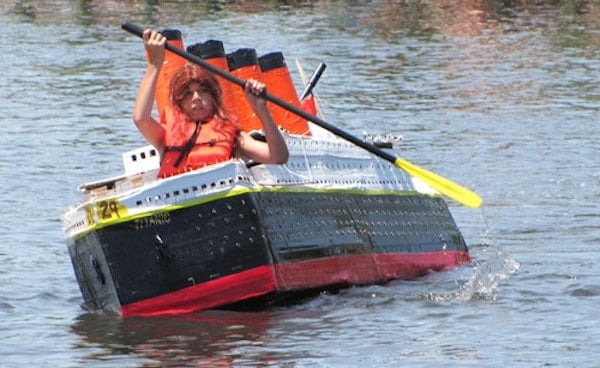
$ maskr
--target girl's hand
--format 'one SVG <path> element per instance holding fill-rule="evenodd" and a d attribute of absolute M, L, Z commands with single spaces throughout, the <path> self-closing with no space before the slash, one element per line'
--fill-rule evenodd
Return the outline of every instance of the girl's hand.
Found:
<path fill-rule="evenodd" d="M 142 39 L 143 39 L 145 49 L 148 55 L 148 62 L 153 65 L 157 67 L 161 67 L 163 63 L 165 55 L 165 44 L 167 40 L 163 35 L 156 31 L 150 29 L 146 29 L 143 33 Z"/>
<path fill-rule="evenodd" d="M 245 84 L 244 89 L 245 94 L 248 101 L 254 109 L 260 108 L 264 108 L 266 105 L 266 101 L 263 96 L 266 92 L 266 88 L 265 84 L 254 79 L 248 79 Z"/>

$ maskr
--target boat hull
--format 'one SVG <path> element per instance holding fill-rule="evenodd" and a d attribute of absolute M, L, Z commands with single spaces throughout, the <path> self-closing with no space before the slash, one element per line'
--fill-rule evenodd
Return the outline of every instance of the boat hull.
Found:
<path fill-rule="evenodd" d="M 281 188 L 274 190 L 256 190 L 232 191 L 208 201 L 151 211 L 68 238 L 69 251 L 85 304 L 92 308 L 114 311 L 125 316 L 145 316 L 188 313 L 204 309 L 226 306 L 243 301 L 309 290 L 318 290 L 333 287 L 380 283 L 399 278 L 415 278 L 431 270 L 440 271 L 461 265 L 470 261 L 467 247 L 444 201 L 440 196 L 406 191 L 322 190 L 297 190 Z"/>

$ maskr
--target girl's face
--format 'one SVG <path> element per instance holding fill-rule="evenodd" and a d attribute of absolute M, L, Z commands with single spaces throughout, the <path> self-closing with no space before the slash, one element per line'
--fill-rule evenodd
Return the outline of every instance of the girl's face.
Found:
<path fill-rule="evenodd" d="M 212 96 L 208 87 L 202 85 L 195 81 L 193 81 L 188 84 L 185 91 L 183 100 L 180 103 L 181 110 L 194 121 L 205 121 L 210 119 L 214 113 L 214 101 Z"/>

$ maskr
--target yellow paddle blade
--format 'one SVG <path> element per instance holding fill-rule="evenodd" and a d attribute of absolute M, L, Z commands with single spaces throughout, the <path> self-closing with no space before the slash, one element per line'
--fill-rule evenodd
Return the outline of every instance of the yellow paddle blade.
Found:
<path fill-rule="evenodd" d="M 454 200 L 470 208 L 477 208 L 482 204 L 482 199 L 475 193 L 464 187 L 434 173 L 413 164 L 401 158 L 396 158 L 394 165 L 399 168 L 405 171 L 412 176 L 420 179 L 441 193 Z"/>

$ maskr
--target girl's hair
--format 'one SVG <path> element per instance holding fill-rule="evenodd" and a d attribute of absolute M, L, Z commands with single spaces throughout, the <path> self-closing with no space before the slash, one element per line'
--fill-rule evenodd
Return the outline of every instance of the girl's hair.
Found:
<path fill-rule="evenodd" d="M 170 85 L 170 100 L 181 112 L 181 102 L 184 98 L 188 85 L 193 81 L 198 83 L 208 89 L 212 97 L 213 109 L 215 115 L 222 120 L 229 119 L 228 112 L 225 111 L 222 105 L 222 91 L 216 78 L 210 73 L 196 65 L 187 63 L 173 75 Z"/>

